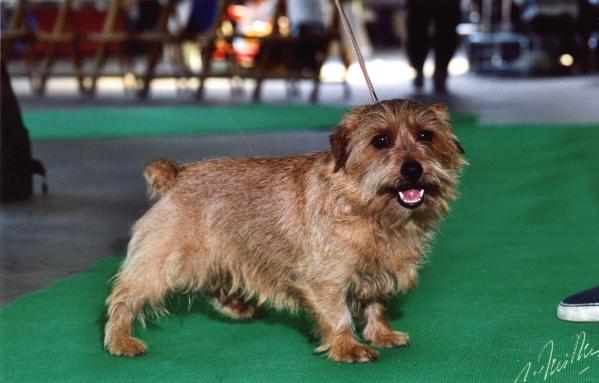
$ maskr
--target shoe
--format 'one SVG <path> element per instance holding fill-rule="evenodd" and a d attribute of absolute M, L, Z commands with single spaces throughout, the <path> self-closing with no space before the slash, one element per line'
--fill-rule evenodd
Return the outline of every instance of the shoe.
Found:
<path fill-rule="evenodd" d="M 577 293 L 566 298 L 558 305 L 557 313 L 557 317 L 562 320 L 576 322 L 599 322 L 599 286 L 594 287 L 594 288 Z"/>

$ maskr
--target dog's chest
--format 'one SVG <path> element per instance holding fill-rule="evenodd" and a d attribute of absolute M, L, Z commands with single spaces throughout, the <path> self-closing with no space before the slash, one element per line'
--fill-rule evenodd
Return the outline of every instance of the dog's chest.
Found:
<path fill-rule="evenodd" d="M 352 276 L 350 284 L 353 295 L 364 299 L 375 298 L 392 294 L 412 288 L 417 283 L 417 273 L 422 257 L 422 250 L 419 244 L 408 241 L 394 241 L 382 246 L 376 246 L 368 249 L 364 248 L 355 272 Z"/>

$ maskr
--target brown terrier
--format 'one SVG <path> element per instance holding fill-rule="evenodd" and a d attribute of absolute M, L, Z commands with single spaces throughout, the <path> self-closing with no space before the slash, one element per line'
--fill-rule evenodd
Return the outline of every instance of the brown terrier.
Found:
<path fill-rule="evenodd" d="M 353 316 L 363 324 L 362 339 L 378 347 L 408 346 L 408 334 L 393 330 L 386 318 L 386 298 L 400 291 L 406 291 L 416 284 L 418 270 L 439 218 L 448 212 L 448 201 L 455 197 L 456 182 L 464 161 L 444 106 L 436 105 L 429 108 L 413 101 L 393 100 L 357 107 L 345 116 L 330 138 L 331 151 L 279 158 L 228 158 L 181 165 L 164 160 L 155 161 L 145 168 L 150 194 L 161 199 L 134 225 L 127 256 L 116 277 L 112 293 L 107 299 L 108 317 L 105 332 L 105 347 L 114 355 L 137 355 L 146 352 L 145 343 L 131 336 L 134 319 L 143 320 L 145 311 L 163 314 L 165 297 L 170 293 L 199 291 L 212 298 L 214 304 L 224 315 L 245 320 L 253 316 L 254 310 L 249 301 L 256 296 L 259 305 L 268 302 L 277 308 L 306 309 L 313 315 L 322 338 L 318 351 L 327 352 L 330 359 L 345 362 L 367 362 L 377 359 L 377 351 L 359 342 L 354 333 Z"/>

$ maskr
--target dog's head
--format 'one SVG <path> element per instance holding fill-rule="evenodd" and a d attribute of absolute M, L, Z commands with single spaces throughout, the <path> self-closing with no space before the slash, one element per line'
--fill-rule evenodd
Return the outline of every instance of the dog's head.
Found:
<path fill-rule="evenodd" d="M 330 137 L 333 172 L 341 174 L 348 187 L 359 195 L 359 200 L 371 210 L 396 217 L 409 215 L 427 220 L 446 213 L 448 209 L 447 202 L 456 196 L 455 186 L 461 169 L 466 163 L 462 156 L 463 150 L 452 131 L 447 110 L 443 105 L 425 106 L 415 101 L 398 99 L 379 102 L 373 105 L 358 106 L 344 116 L 340 124 Z"/>

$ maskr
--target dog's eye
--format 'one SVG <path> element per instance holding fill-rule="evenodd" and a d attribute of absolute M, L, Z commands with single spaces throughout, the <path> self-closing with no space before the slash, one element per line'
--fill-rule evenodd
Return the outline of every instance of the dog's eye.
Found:
<path fill-rule="evenodd" d="M 372 139 L 371 144 L 377 149 L 381 149 L 388 148 L 392 146 L 392 141 L 390 136 L 386 134 L 380 134 L 378 135 L 377 135 Z"/>
<path fill-rule="evenodd" d="M 434 133 L 432 131 L 428 130 L 420 130 L 417 134 L 417 139 L 418 141 L 422 141 L 428 143 L 432 143 L 434 137 Z"/>

